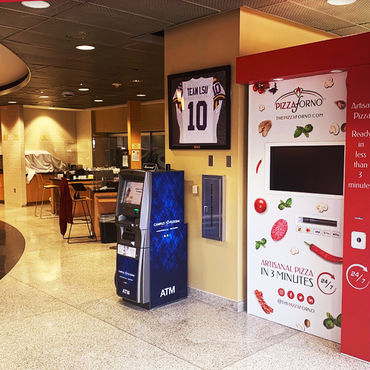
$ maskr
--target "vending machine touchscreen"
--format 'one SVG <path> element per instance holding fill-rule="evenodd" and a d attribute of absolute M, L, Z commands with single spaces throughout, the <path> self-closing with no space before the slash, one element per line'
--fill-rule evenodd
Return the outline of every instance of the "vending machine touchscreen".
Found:
<path fill-rule="evenodd" d="M 116 289 L 119 296 L 128 301 L 149 308 L 168 303 L 187 296 L 187 233 L 184 221 L 184 176 L 182 171 L 165 171 L 155 172 L 132 170 L 121 170 L 116 212 L 117 240 Z"/>

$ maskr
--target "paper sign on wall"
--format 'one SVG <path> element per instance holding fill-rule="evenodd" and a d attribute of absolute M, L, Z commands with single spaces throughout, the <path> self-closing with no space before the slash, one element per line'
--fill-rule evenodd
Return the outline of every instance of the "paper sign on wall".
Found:
<path fill-rule="evenodd" d="M 131 160 L 134 162 L 139 162 L 140 160 L 140 150 L 132 150 L 132 156 Z"/>

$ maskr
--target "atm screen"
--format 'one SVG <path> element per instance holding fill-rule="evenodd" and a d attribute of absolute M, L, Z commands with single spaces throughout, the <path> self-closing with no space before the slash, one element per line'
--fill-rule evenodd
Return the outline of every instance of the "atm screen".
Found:
<path fill-rule="evenodd" d="M 143 182 L 141 182 L 127 181 L 124 188 L 124 191 L 122 199 L 122 203 L 134 204 L 135 205 L 140 205 L 142 196 L 143 188 Z"/>

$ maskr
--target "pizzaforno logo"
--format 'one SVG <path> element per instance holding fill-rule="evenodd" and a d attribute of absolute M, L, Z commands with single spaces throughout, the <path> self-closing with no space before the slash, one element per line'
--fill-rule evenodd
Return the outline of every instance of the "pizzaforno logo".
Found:
<path fill-rule="evenodd" d="M 173 287 L 168 287 L 161 290 L 160 297 L 161 298 L 165 296 L 166 296 L 170 295 L 175 294 L 176 290 L 175 291 L 175 286 L 171 286 Z"/>
<path fill-rule="evenodd" d="M 275 102 L 275 110 L 291 110 L 292 113 L 296 113 L 299 108 L 309 108 L 320 107 L 323 103 L 324 98 L 318 93 L 314 91 L 310 90 L 306 90 L 300 87 L 297 87 L 292 91 L 285 94 L 279 97 Z"/>

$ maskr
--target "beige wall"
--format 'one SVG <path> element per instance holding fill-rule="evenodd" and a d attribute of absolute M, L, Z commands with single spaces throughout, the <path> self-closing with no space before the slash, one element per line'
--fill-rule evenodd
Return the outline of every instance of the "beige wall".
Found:
<path fill-rule="evenodd" d="M 77 163 L 77 158 L 76 122 L 76 112 L 68 110 L 55 110 L 35 108 L 24 108 L 25 142 L 25 150 L 45 150 L 66 163 Z"/>
<path fill-rule="evenodd" d="M 92 153 L 92 123 L 91 116 L 92 114 L 90 110 L 85 110 L 87 111 L 76 112 L 76 129 L 77 151 L 77 163 L 82 165 L 88 168 L 93 166 Z"/>
<path fill-rule="evenodd" d="M 293 46 L 334 38 L 339 36 L 333 35 L 285 20 L 259 12 L 255 10 L 245 8 L 241 8 L 240 17 L 240 56 L 258 53 Z"/>
<path fill-rule="evenodd" d="M 240 150 L 239 138 L 243 138 L 244 134 L 243 119 L 244 112 L 239 107 L 244 105 L 244 89 L 240 86 L 235 84 L 235 59 L 239 52 L 239 11 L 233 11 L 217 17 L 210 17 L 200 21 L 190 23 L 177 27 L 165 32 L 165 75 L 211 67 L 230 64 L 232 68 L 231 141 L 231 150 L 210 151 L 206 150 L 166 150 L 166 162 L 171 164 L 173 168 L 185 171 L 185 217 L 188 224 L 189 286 L 234 299 L 241 299 L 242 282 L 241 275 L 242 271 L 238 271 L 238 255 L 242 249 L 243 240 L 240 239 L 238 223 L 242 224 L 244 219 L 238 219 L 243 212 L 244 205 L 238 200 L 238 175 L 243 164 L 243 154 Z M 199 185 L 201 194 L 201 174 L 225 175 L 225 183 L 226 210 L 225 214 L 226 228 L 225 242 L 219 242 L 201 238 L 201 195 L 193 195 L 191 191 L 191 185 Z M 226 168 L 226 155 L 232 155 L 232 168 Z M 208 167 L 208 154 L 214 155 L 214 167 Z M 166 132 L 168 132 L 168 120 L 166 107 Z M 168 135 L 166 135 L 166 148 L 168 148 Z M 167 97 L 165 103 L 167 108 Z"/>
<path fill-rule="evenodd" d="M 188 223 L 189 285 L 196 288 L 238 301 L 244 300 L 246 296 L 246 209 L 247 133 L 246 129 L 247 113 L 246 90 L 244 86 L 235 83 L 235 61 L 237 56 L 250 54 L 326 39 L 330 36 L 268 16 L 264 16 L 257 12 L 244 9 L 226 13 L 181 25 L 165 32 L 165 75 L 230 64 L 232 69 L 231 94 L 231 149 L 215 151 L 202 150 L 168 150 L 168 139 L 167 91 L 165 99 L 166 155 L 166 162 L 171 164 L 173 168 L 185 171 L 185 216 Z M 225 175 L 225 214 L 226 230 L 225 241 L 219 242 L 201 238 L 201 196 L 191 194 L 191 185 L 200 185 L 201 194 L 201 174 Z M 232 155 L 232 168 L 226 168 L 226 155 Z M 214 155 L 214 167 L 208 167 L 208 154 Z"/>

